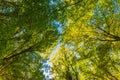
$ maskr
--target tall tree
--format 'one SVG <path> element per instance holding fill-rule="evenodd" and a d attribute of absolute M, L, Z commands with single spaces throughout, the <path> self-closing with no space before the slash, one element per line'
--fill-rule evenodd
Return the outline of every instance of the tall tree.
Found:
<path fill-rule="evenodd" d="M 55 75 L 55 78 L 60 78 L 59 80 L 62 78 L 66 80 L 70 80 L 65 77 L 65 73 L 66 75 L 69 71 L 69 75 L 70 77 L 72 73 L 72 78 L 76 80 L 88 80 L 92 79 L 105 80 L 119 80 L 119 69 L 120 71 L 119 64 L 119 49 L 120 39 L 119 16 L 118 16 L 120 12 L 119 10 L 120 2 L 116 0 L 91 0 L 77 1 L 79 0 L 74 1 L 64 0 L 70 6 L 67 6 L 68 10 L 66 11 L 68 19 L 68 23 L 66 27 L 64 28 L 62 40 L 63 40 L 62 44 L 63 44 L 58 51 L 53 58 L 54 59 L 51 59 L 53 75 Z M 61 50 L 61 48 L 65 48 L 64 47 L 68 48 L 70 50 Z M 67 57 L 63 55 L 66 55 L 66 53 L 68 54 Z M 77 73 L 75 74 L 79 77 L 76 77 L 74 73 Z M 75 55 L 74 59 L 70 59 L 74 57 Z M 70 67 L 72 68 L 73 66 L 73 69 L 70 69 Z M 56 61 L 53 60 L 55 60 L 54 58 L 56 58 Z M 63 70 L 62 67 L 65 67 Z M 72 57 L 71 54 L 73 55 Z M 62 71 L 59 70 L 61 69 Z M 62 76 L 60 75 L 63 74 Z M 58 62 L 57 60 L 58 58 Z"/>
<path fill-rule="evenodd" d="M 57 10 L 55 13 L 56 8 L 52 7 L 50 0 L 0 0 L 0 22 L 1 26 L 0 33 L 0 78 L 2 78 L 4 80 L 19 80 L 23 79 L 28 80 L 33 80 L 33 79 L 37 80 L 44 79 L 43 73 L 41 72 L 42 64 L 42 59 L 44 62 L 44 57 L 46 54 L 44 53 L 50 53 L 50 47 L 54 45 L 57 41 L 57 39 L 59 35 L 56 27 L 52 27 L 51 24 L 53 20 L 57 19 L 60 20 L 56 17 L 58 12 Z"/>

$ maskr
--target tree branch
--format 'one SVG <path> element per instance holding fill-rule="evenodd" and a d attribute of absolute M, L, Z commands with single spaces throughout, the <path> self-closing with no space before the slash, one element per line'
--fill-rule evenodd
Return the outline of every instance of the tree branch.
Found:
<path fill-rule="evenodd" d="M 106 33 L 108 37 L 115 39 L 115 41 L 120 41 L 120 37 L 113 34 L 111 34 L 105 30 L 101 29 L 103 28 L 98 27 L 97 28 L 101 30 L 105 33 Z"/>

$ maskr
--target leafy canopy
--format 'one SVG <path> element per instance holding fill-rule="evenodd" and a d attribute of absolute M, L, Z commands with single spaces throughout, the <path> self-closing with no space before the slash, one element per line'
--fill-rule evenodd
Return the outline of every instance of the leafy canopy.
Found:
<path fill-rule="evenodd" d="M 0 78 L 4 80 L 19 80 L 23 79 L 28 80 L 44 80 L 45 78 L 42 71 L 43 66 L 42 65 L 48 58 L 51 64 L 50 73 L 53 77 L 52 80 L 88 80 L 92 79 L 103 80 L 119 80 L 120 72 L 119 58 L 120 46 L 119 48 L 120 40 L 120 30 L 119 26 L 120 16 L 119 18 L 120 11 L 119 6 L 120 8 L 120 1 L 116 0 L 1 0 L 0 3 L 1 4 L 0 11 L 0 23 L 1 27 L 0 32 L 0 71 Z M 60 47 L 57 47 L 55 54 L 50 54 L 56 45 L 60 45 Z M 62 31 L 59 30 L 61 27 Z"/>

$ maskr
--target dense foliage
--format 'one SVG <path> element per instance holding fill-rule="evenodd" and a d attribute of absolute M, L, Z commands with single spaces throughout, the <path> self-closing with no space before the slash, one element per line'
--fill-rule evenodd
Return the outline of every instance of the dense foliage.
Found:
<path fill-rule="evenodd" d="M 21 79 L 29 80 L 27 79 L 31 80 L 35 79 L 36 80 L 44 79 L 43 73 L 41 71 L 42 65 L 42 61 L 44 61 L 44 59 L 42 56 L 43 53 L 45 58 L 46 53 L 50 54 L 49 53 L 49 51 L 50 47 L 56 43 L 58 35 L 57 30 L 55 27 L 50 27 L 51 23 L 54 18 L 55 17 L 50 17 L 55 15 L 52 12 L 53 9 L 47 8 L 50 7 L 49 2 L 49 0 L 43 1 L 45 0 L 23 0 L 13 1 L 3 0 L 0 2 L 1 4 L 1 9 L 0 16 L 1 21 L 0 38 L 0 75 L 1 79 L 6 80 L 23 80 Z"/>
<path fill-rule="evenodd" d="M 69 5 L 74 4 L 74 5 L 68 7 L 67 14 L 68 23 L 63 32 L 62 39 L 63 41 L 58 45 L 61 45 L 56 54 L 52 57 L 50 61 L 51 65 L 51 72 L 54 76 L 54 80 L 89 80 L 93 79 L 98 80 L 119 80 L 120 78 L 120 67 L 119 63 L 120 57 L 119 59 L 120 52 L 119 54 L 120 46 L 120 29 L 119 24 L 120 18 L 119 16 L 120 12 L 119 8 L 120 6 L 120 2 L 117 0 L 89 0 L 77 1 L 78 0 L 71 2 L 67 1 Z"/>
<path fill-rule="evenodd" d="M 119 59 L 120 53 L 120 26 L 119 28 L 120 22 L 120 0 L 0 0 L 0 24 L 1 25 L 0 32 L 0 80 L 45 80 L 45 76 L 42 71 L 44 62 L 49 61 L 50 67 L 50 71 L 49 75 L 52 76 L 51 80 L 94 80 L 92 79 L 99 80 L 120 80 L 120 57 Z"/>

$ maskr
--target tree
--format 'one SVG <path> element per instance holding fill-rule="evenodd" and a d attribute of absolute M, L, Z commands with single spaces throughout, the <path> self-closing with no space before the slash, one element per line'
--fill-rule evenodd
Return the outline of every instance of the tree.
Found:
<path fill-rule="evenodd" d="M 76 55 L 73 53 L 71 52 L 73 51 L 63 45 L 61 45 L 61 46 L 56 54 L 51 58 L 50 62 L 53 63 L 51 67 L 51 73 L 53 73 L 54 79 L 57 80 L 79 80 L 79 73 L 78 75 L 79 71 L 78 73 L 76 63 L 77 60 Z"/>
<path fill-rule="evenodd" d="M 55 0 L 57 1 L 51 0 L 12 0 L 14 1 L 8 0 L 1 0 L 0 13 L 0 22 L 1 26 L 0 35 L 0 73 L 0 77 L 4 80 L 12 80 L 16 79 L 20 80 L 22 79 L 31 80 L 36 79 L 34 80 L 44 79 L 44 75 L 41 71 L 43 61 L 47 58 L 57 43 L 61 46 L 58 48 L 58 52 L 50 57 L 50 60 L 52 65 L 51 70 L 51 74 L 55 77 L 52 79 L 63 80 L 81 80 L 79 79 L 86 80 L 94 79 L 103 80 L 119 80 L 120 65 L 119 64 L 119 53 L 120 35 L 119 20 L 120 20 L 119 16 L 120 12 L 119 8 L 120 4 L 120 1 L 114 0 Z M 58 27 L 60 27 L 64 25 L 63 29 L 62 34 L 57 31 Z"/>
<path fill-rule="evenodd" d="M 57 39 L 59 35 L 56 28 L 51 26 L 52 21 L 57 17 L 54 16 L 57 16 L 57 12 L 54 12 L 53 8 L 50 7 L 50 1 L 48 0 L 4 0 L 0 0 L 0 23 L 1 25 L 0 34 L 0 77 L 4 80 L 20 80 L 22 79 L 29 80 L 27 79 L 31 80 L 36 79 L 34 80 L 44 79 L 44 76 L 41 70 L 42 66 L 42 64 L 41 62 L 46 58 L 42 56 L 44 53 L 44 56 L 48 53 L 47 55 L 49 55 L 51 47 L 57 42 Z"/>
<path fill-rule="evenodd" d="M 95 0 L 96 1 L 91 0 L 77 1 L 78 0 L 70 2 L 71 1 L 67 1 L 68 5 L 73 5 L 68 7 L 68 11 L 66 11 L 68 19 L 68 23 L 66 27 L 64 29 L 62 39 L 63 40 L 61 44 L 64 44 L 60 48 L 60 50 L 57 51 L 59 52 L 55 54 L 51 62 L 53 65 L 52 67 L 53 75 L 55 75 L 55 80 L 57 76 L 57 79 L 60 78 L 59 80 L 63 80 L 61 78 L 68 80 L 70 79 L 65 78 L 67 73 L 66 71 L 69 71 L 70 74 L 72 74 L 72 78 L 76 80 L 81 80 L 79 79 L 86 80 L 94 79 L 103 80 L 119 80 L 119 69 L 120 71 L 119 64 L 119 52 L 120 36 L 119 29 L 120 31 L 119 24 L 119 18 L 118 16 L 120 12 L 118 8 L 120 4 L 120 2 L 116 0 L 99 0 L 101 1 Z M 66 50 L 64 51 L 62 48 L 64 48 L 64 47 L 69 49 L 68 51 Z M 67 59 L 66 60 L 66 56 L 63 55 L 67 53 L 68 55 Z M 76 75 L 72 73 L 77 73 L 75 74 L 79 77 L 77 78 L 74 76 Z M 71 59 L 71 58 L 76 55 L 78 55 L 73 59 Z M 69 70 L 69 67 L 72 67 L 74 68 L 70 70 Z M 60 67 L 62 66 L 66 67 L 63 69 Z M 70 62 L 75 64 L 73 64 L 71 65 Z M 53 60 L 55 60 L 54 57 L 56 58 L 56 61 Z M 61 76 L 61 74 L 63 74 L 62 77 Z M 68 67 L 66 65 L 70 66 Z M 61 69 L 62 71 L 59 70 Z"/>

